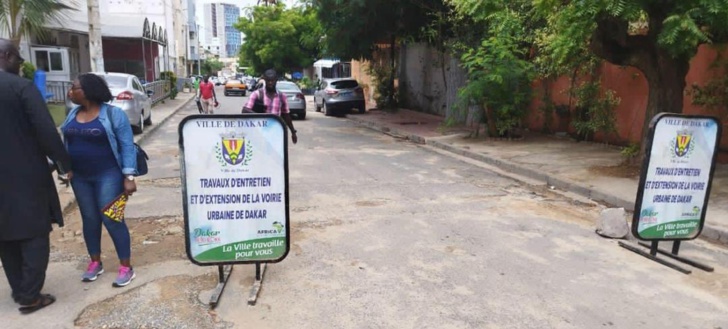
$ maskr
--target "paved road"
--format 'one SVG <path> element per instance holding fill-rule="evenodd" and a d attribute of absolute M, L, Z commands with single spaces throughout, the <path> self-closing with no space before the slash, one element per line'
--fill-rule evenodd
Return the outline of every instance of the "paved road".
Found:
<path fill-rule="evenodd" d="M 79 327 L 232 328 L 636 328 L 728 328 L 728 254 L 723 250 L 701 242 L 685 244 L 683 254 L 717 266 L 716 272 L 684 275 L 620 249 L 615 241 L 602 239 L 593 233 L 593 222 L 602 207 L 574 201 L 545 190 L 533 190 L 475 164 L 360 127 L 345 118 L 326 117 L 309 109 L 307 120 L 293 122 L 299 132 L 299 144 L 289 144 L 291 229 L 291 252 L 285 260 L 269 267 L 257 306 L 245 306 L 254 275 L 252 266 L 236 266 L 218 309 L 209 313 L 203 302 L 215 283 L 214 269 L 191 266 L 186 260 L 179 230 L 181 211 L 176 127 L 184 116 L 197 112 L 191 105 L 163 125 L 144 146 L 152 155 L 150 174 L 144 178 L 128 209 L 128 220 L 135 233 L 135 260 L 140 278 L 126 290 L 106 288 L 112 278 L 86 289 L 82 300 L 67 309 Z M 221 96 L 219 113 L 238 113 L 245 98 Z M 0 303 L 0 316 L 18 321 L 16 327 L 30 328 L 33 321 L 14 315 L 11 303 Z M 56 262 L 53 266 L 73 275 L 80 270 L 79 261 Z M 61 244 L 58 259 L 83 257 L 83 252 Z"/>

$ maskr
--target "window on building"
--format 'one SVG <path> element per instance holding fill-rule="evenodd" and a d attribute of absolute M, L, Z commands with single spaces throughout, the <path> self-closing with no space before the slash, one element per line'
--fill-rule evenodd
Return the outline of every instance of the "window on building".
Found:
<path fill-rule="evenodd" d="M 211 15 L 212 27 L 212 31 L 213 37 L 218 37 L 217 24 L 217 8 L 216 4 L 211 4 Z"/>
<path fill-rule="evenodd" d="M 34 53 L 35 60 L 35 64 L 38 70 L 42 70 L 46 72 L 61 72 L 65 71 L 64 66 L 62 53 L 60 51 L 48 50 L 36 50 Z"/>

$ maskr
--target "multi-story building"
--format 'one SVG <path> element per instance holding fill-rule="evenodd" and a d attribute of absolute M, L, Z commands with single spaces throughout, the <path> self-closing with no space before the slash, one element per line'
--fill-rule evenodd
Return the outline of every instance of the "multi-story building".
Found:
<path fill-rule="evenodd" d="M 200 45 L 199 25 L 197 21 L 197 9 L 195 0 L 184 0 L 187 4 L 186 22 L 187 34 L 186 44 L 187 54 L 187 71 L 188 75 L 200 74 L 200 51 L 201 43 Z"/>
<path fill-rule="evenodd" d="M 236 5 L 225 3 L 207 3 L 203 5 L 204 29 L 205 38 L 203 44 L 203 49 L 218 57 L 227 58 L 237 57 L 242 40 L 241 32 L 233 26 L 237 23 L 240 17 L 240 8 Z"/>
<path fill-rule="evenodd" d="M 178 44 L 180 33 L 183 29 L 182 22 L 178 22 L 183 0 L 161 0 L 152 2 L 145 0 L 99 0 L 104 67 L 107 72 L 122 72 L 136 75 L 142 80 L 153 81 L 159 78 L 162 71 L 179 71 L 178 66 L 184 64 L 178 53 Z M 48 23 L 49 37 L 42 40 L 34 36 L 21 42 L 22 54 L 37 67 L 47 72 L 47 80 L 52 81 L 71 81 L 77 74 L 90 71 L 88 6 L 72 0 L 60 0 L 76 9 L 65 13 L 63 19 Z"/>

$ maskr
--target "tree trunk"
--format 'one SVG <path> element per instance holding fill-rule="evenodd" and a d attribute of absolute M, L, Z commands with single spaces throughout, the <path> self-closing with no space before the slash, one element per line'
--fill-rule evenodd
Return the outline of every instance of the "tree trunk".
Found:
<path fill-rule="evenodd" d="M 666 52 L 658 49 L 653 56 L 645 61 L 648 63 L 641 68 L 648 83 L 649 90 L 647 108 L 645 112 L 645 119 L 643 124 L 640 154 L 640 159 L 645 154 L 647 145 L 647 136 L 652 118 L 659 113 L 663 112 L 678 113 L 682 113 L 683 109 L 684 90 L 686 85 L 685 78 L 689 70 L 689 59 L 683 58 L 674 58 Z"/>

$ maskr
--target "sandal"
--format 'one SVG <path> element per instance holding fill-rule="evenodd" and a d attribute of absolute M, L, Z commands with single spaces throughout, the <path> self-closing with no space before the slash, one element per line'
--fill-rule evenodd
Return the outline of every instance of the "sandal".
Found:
<path fill-rule="evenodd" d="M 36 304 L 23 306 L 18 309 L 22 314 L 29 314 L 39 310 L 54 303 L 56 299 L 53 295 L 47 294 L 42 294 Z"/>

